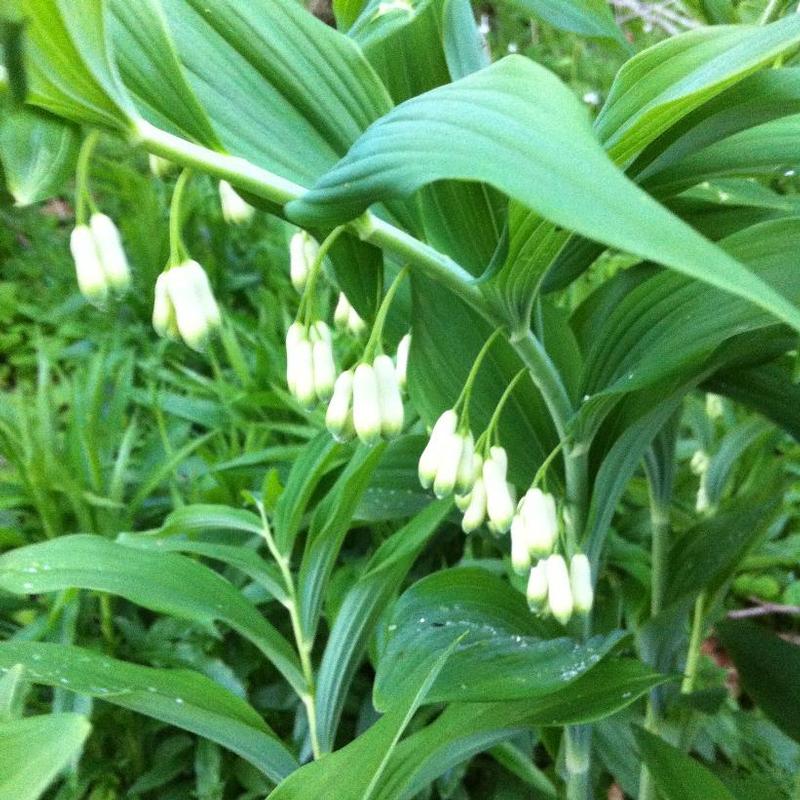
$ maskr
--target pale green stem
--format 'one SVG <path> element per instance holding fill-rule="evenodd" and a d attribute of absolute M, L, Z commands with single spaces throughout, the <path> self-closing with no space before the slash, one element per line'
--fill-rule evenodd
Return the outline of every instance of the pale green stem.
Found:
<path fill-rule="evenodd" d="M 87 223 L 88 213 L 87 209 L 94 211 L 93 203 L 89 186 L 89 173 L 91 157 L 100 135 L 98 131 L 91 131 L 85 138 L 81 146 L 76 167 L 76 223 L 81 226 Z"/>
<path fill-rule="evenodd" d="M 765 25 L 775 20 L 783 9 L 786 0 L 769 0 L 769 1 L 759 21 L 759 25 Z"/>
<path fill-rule="evenodd" d="M 383 332 L 387 316 L 400 285 L 408 274 L 408 267 L 404 267 L 397 275 L 387 291 L 378 309 L 370 336 L 365 346 L 362 358 L 364 362 L 371 363 L 376 355 L 383 352 L 382 348 Z"/>
<path fill-rule="evenodd" d="M 701 593 L 696 601 L 693 614 L 692 626 L 684 676 L 681 686 L 681 694 L 689 694 L 693 692 L 695 686 L 702 642 L 703 640 L 705 593 Z"/>
<path fill-rule="evenodd" d="M 567 800 L 591 800 L 592 794 L 590 766 L 591 766 L 591 725 L 577 725 L 565 728 L 565 762 L 567 773 L 566 796 Z"/>
<path fill-rule="evenodd" d="M 183 199 L 185 191 L 192 174 L 191 169 L 187 168 L 181 172 L 174 188 L 170 206 L 169 233 L 169 242 L 170 250 L 169 267 L 176 266 L 188 257 L 188 253 L 184 244 L 181 233 L 183 220 Z"/>

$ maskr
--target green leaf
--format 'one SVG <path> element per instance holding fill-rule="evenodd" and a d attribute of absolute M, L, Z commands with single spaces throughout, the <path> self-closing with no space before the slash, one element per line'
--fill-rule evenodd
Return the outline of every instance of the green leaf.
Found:
<path fill-rule="evenodd" d="M 279 632 L 227 581 L 214 571 L 190 559 L 171 553 L 159 553 L 123 546 L 97 536 L 72 535 L 14 550 L 0 557 L 0 587 L 15 594 L 32 594 L 78 588 L 113 593 L 157 612 L 169 614 L 210 627 L 217 620 L 223 622 L 254 643 L 275 666 L 298 693 L 304 692 L 305 684 L 296 654 Z"/>
<path fill-rule="evenodd" d="M 350 528 L 355 511 L 385 448 L 384 443 L 373 447 L 359 446 L 348 465 L 338 478 L 334 486 L 315 512 L 309 532 L 300 568 L 298 580 L 298 600 L 302 627 L 307 639 L 313 641 L 317 628 L 328 581 L 345 538 Z"/>
<path fill-rule="evenodd" d="M 5 673 L 0 679 L 0 722 L 4 722 L 21 716 L 23 708 L 26 687 L 24 679 L 25 670 L 23 664 L 17 664 L 5 669 Z"/>
<path fill-rule="evenodd" d="M 552 725 L 559 726 L 595 721 L 612 714 L 629 705 L 665 679 L 635 661 L 607 659 L 566 687 L 544 697 L 525 701 L 489 703 L 456 703 L 449 705 L 435 721 L 400 743 L 387 768 L 385 780 L 375 800 L 409 800 L 449 769 L 479 753 L 531 727 Z"/>
<path fill-rule="evenodd" d="M 407 672 L 398 688 L 396 699 L 381 718 L 363 734 L 336 753 L 324 755 L 318 760 L 300 769 L 269 795 L 269 800 L 304 800 L 311 797 L 325 797 L 334 785 L 336 800 L 372 800 L 381 784 L 383 774 L 401 736 L 416 711 L 423 702 L 431 686 L 452 652 L 452 643 L 431 658 Z"/>
<path fill-rule="evenodd" d="M 156 533 L 160 536 L 172 536 L 176 534 L 191 535 L 201 532 L 217 530 L 235 531 L 257 535 L 261 536 L 263 527 L 260 517 L 252 512 L 245 510 L 223 505 L 207 504 L 192 504 L 174 510 L 166 518 L 162 526 Z"/>
<path fill-rule="evenodd" d="M 8 188 L 18 206 L 29 205 L 49 198 L 61 191 L 75 168 L 79 146 L 79 134 L 75 127 L 51 116 L 31 109 L 21 108 L 5 116 L 0 127 L 0 155 Z"/>
<path fill-rule="evenodd" d="M 649 770 L 660 797 L 664 800 L 734 800 L 734 797 L 717 777 L 700 763 L 657 736 L 641 728 L 635 728 L 635 734 L 639 747 L 642 760 Z"/>
<path fill-rule="evenodd" d="M 478 73 L 405 102 L 376 123 L 355 143 L 345 158 L 301 198 L 286 205 L 290 217 L 303 224 L 335 224 L 354 218 L 376 201 L 407 195 L 421 186 L 443 179 L 475 180 L 488 183 L 554 223 L 611 246 L 660 263 L 686 275 L 745 298 L 800 330 L 800 312 L 785 298 L 647 196 L 614 167 L 593 136 L 586 114 L 572 94 L 553 74 L 526 59 L 511 56 Z"/>
<path fill-rule="evenodd" d="M 782 730 L 796 741 L 800 742 L 800 647 L 751 622 L 727 620 L 717 624 L 716 629 L 722 643 L 736 666 L 743 687 L 764 713 Z"/>
<path fill-rule="evenodd" d="M 37 800 L 61 771 L 65 768 L 78 756 L 91 729 L 89 722 L 80 714 L 64 713 L 0 722 L 0 800 Z"/>
<path fill-rule="evenodd" d="M 26 666 L 28 678 L 33 682 L 85 694 L 154 718 L 205 737 L 238 754 L 274 780 L 280 780 L 298 767 L 296 759 L 251 706 L 243 700 L 204 676 L 189 670 L 156 669 L 114 659 L 80 647 L 48 643 L 9 641 L 0 643 L 0 666 L 7 667 L 20 662 Z"/>
<path fill-rule="evenodd" d="M 443 8 L 443 38 L 446 61 L 452 80 L 457 80 L 490 65 L 489 57 L 477 28 L 470 0 L 445 0 Z"/>
<path fill-rule="evenodd" d="M 380 616 L 406 576 L 417 557 L 439 527 L 451 509 L 451 501 L 445 500 L 432 503 L 398 531 L 384 541 L 369 561 L 363 574 L 348 592 L 333 623 L 321 662 L 317 679 L 317 716 L 319 741 L 324 752 L 333 748 L 335 732 L 351 682 Z"/>
<path fill-rule="evenodd" d="M 616 23 L 610 5 L 604 0 L 507 0 L 507 2 L 523 11 L 534 15 L 557 28 L 584 36 L 614 39 L 628 49 L 628 44 Z"/>
<path fill-rule="evenodd" d="M 361 12 L 366 0 L 333 0 L 333 9 L 336 19 L 338 29 L 346 32 L 355 21 Z"/>
<path fill-rule="evenodd" d="M 718 26 L 694 30 L 670 38 L 642 52 L 627 62 L 618 74 L 595 124 L 596 131 L 615 162 L 626 164 L 659 136 L 696 108 L 757 70 L 769 64 L 800 41 L 800 18 L 788 18 L 766 26 Z"/>
<path fill-rule="evenodd" d="M 379 709 L 392 704 L 395 688 L 406 671 L 450 643 L 455 633 L 462 638 L 428 694 L 428 702 L 506 700 L 541 697 L 562 688 L 598 663 L 620 640 L 620 634 L 594 637 L 583 645 L 566 638 L 547 639 L 547 629 L 529 610 L 523 595 L 501 579 L 482 569 L 455 568 L 428 575 L 405 592 L 394 606 L 389 622 L 387 643 L 379 659 L 373 700 Z"/>

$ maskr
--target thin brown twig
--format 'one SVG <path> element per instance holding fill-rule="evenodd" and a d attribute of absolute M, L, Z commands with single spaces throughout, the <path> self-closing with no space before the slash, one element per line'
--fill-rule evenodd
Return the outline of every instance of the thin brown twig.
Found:
<path fill-rule="evenodd" d="M 777 614 L 797 616 L 800 616 L 800 606 L 769 603 L 762 602 L 755 598 L 749 598 L 758 605 L 752 607 L 741 609 L 736 609 L 728 612 L 727 617 L 733 619 L 739 619 Z"/>

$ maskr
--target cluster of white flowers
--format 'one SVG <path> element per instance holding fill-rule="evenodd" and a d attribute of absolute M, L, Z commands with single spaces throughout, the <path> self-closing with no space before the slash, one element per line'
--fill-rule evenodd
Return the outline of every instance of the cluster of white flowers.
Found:
<path fill-rule="evenodd" d="M 318 401 L 325 401 L 331 397 L 336 379 L 336 369 L 331 332 L 325 321 L 318 320 L 308 327 L 296 321 L 289 327 L 286 337 L 287 371 L 287 382 L 290 392 L 300 403 L 309 408 L 313 407 Z"/>
<path fill-rule="evenodd" d="M 101 307 L 106 303 L 110 291 L 121 295 L 129 288 L 131 279 L 129 266 L 117 227 L 109 217 L 101 213 L 93 213 L 88 224 L 78 224 L 71 233 L 70 247 L 74 262 L 78 284 L 81 292 L 89 302 Z"/>
<path fill-rule="evenodd" d="M 219 182 L 219 193 L 221 208 L 224 220 L 229 224 L 238 225 L 246 223 L 254 216 L 255 209 L 242 198 L 228 181 L 223 180 Z"/>
<path fill-rule="evenodd" d="M 344 293 L 340 293 L 334 313 L 334 324 L 338 330 L 348 331 L 354 335 L 361 335 L 366 329 L 366 324 L 349 301 Z"/>
<path fill-rule="evenodd" d="M 305 288 L 311 268 L 319 253 L 319 243 L 304 230 L 300 230 L 292 236 L 289 247 L 290 263 L 290 279 L 296 291 L 301 294 Z"/>
<path fill-rule="evenodd" d="M 201 265 L 192 259 L 161 272 L 156 282 L 152 321 L 153 327 L 160 336 L 176 340 L 181 339 L 190 347 L 198 351 L 203 350 L 211 333 L 221 325 L 221 315 L 207 276 Z"/>
<path fill-rule="evenodd" d="M 530 570 L 526 593 L 530 609 L 539 612 L 546 611 L 553 615 L 562 625 L 566 625 L 575 612 L 586 614 L 592 609 L 594 597 L 591 576 L 591 568 L 586 554 L 578 553 L 573 556 L 568 571 L 565 557 L 555 553 L 536 563 Z"/>

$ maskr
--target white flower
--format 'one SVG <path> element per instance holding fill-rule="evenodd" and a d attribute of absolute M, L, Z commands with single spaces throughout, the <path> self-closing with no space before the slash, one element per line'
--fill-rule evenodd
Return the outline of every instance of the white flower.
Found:
<path fill-rule="evenodd" d="M 466 437 L 458 432 L 453 432 L 442 441 L 439 460 L 436 469 L 436 473 L 433 484 L 434 493 L 439 499 L 452 494 L 456 484 L 458 472 Z"/>
<path fill-rule="evenodd" d="M 353 421 L 356 433 L 359 438 L 364 444 L 373 445 L 381 438 L 381 413 L 379 403 L 379 396 L 378 383 L 373 366 L 362 362 L 355 368 L 353 388 Z"/>
<path fill-rule="evenodd" d="M 334 313 L 334 323 L 338 330 L 347 330 L 354 335 L 360 335 L 366 328 L 366 324 L 350 303 L 344 293 L 340 293 Z"/>
<path fill-rule="evenodd" d="M 76 277 L 80 291 L 88 301 L 97 306 L 102 307 L 107 299 L 109 286 L 91 230 L 88 225 L 78 225 L 72 232 L 70 240 L 70 247 L 76 271 Z"/>
<path fill-rule="evenodd" d="M 526 595 L 529 607 L 534 611 L 538 611 L 542 609 L 547 599 L 548 592 L 547 569 L 545 561 L 539 561 L 532 567 L 527 584 Z"/>
<path fill-rule="evenodd" d="M 174 308 L 170 299 L 168 289 L 167 272 L 162 272 L 157 278 L 154 291 L 154 300 L 152 316 L 152 323 L 157 335 L 176 341 L 180 338 Z"/>
<path fill-rule="evenodd" d="M 723 399 L 720 395 L 712 393 L 706 393 L 706 414 L 711 419 L 718 419 L 722 417 L 724 413 L 724 406 Z"/>
<path fill-rule="evenodd" d="M 128 262 L 117 227 L 107 215 L 100 213 L 94 213 L 90 219 L 90 227 L 97 251 L 100 263 L 109 286 L 117 292 L 122 293 L 130 287 L 131 277 Z"/>
<path fill-rule="evenodd" d="M 525 525 L 525 521 L 521 515 L 517 513 L 514 517 L 511 524 L 511 557 L 512 567 L 517 574 L 524 575 L 531 568 L 531 559 L 528 532 Z"/>
<path fill-rule="evenodd" d="M 321 400 L 326 400 L 331 397 L 336 379 L 336 370 L 331 333 L 326 323 L 318 320 L 311 328 L 311 338 L 313 354 L 313 363 L 314 385 L 316 397 Z"/>
<path fill-rule="evenodd" d="M 562 625 L 566 625 L 573 613 L 573 599 L 569 576 L 564 558 L 558 554 L 553 554 L 548 557 L 545 563 L 548 589 L 548 608 L 553 615 Z"/>
<path fill-rule="evenodd" d="M 592 609 L 594 598 L 590 564 L 586 555 L 582 553 L 576 553 L 572 558 L 570 564 L 570 581 L 575 610 L 581 613 L 587 613 Z"/>
<path fill-rule="evenodd" d="M 552 552 L 558 537 L 558 524 L 555 501 L 552 495 L 544 493 L 538 488 L 531 488 L 525 495 L 519 503 L 515 520 L 520 519 L 520 525 L 524 528 L 530 555 L 537 558 L 544 558 Z"/>
<path fill-rule="evenodd" d="M 692 457 L 690 463 L 690 468 L 694 475 L 701 476 L 707 472 L 710 464 L 710 459 L 708 455 L 704 450 L 700 449 L 695 452 Z"/>
<path fill-rule="evenodd" d="M 443 445 L 456 430 L 458 419 L 457 413 L 452 408 L 442 414 L 434 425 L 428 442 L 419 460 L 418 473 L 421 485 L 426 489 L 431 487 L 435 479 Z"/>
<path fill-rule="evenodd" d="M 224 220 L 229 224 L 239 225 L 248 222 L 253 216 L 255 209 L 242 198 L 228 181 L 222 180 L 219 184 L 219 194 L 221 207 Z"/>
<path fill-rule="evenodd" d="M 461 494 L 466 494 L 471 491 L 477 477 L 475 466 L 476 458 L 474 443 L 474 439 L 470 431 L 463 438 L 463 445 L 457 471 L 456 482 L 456 490 Z"/>
<path fill-rule="evenodd" d="M 468 534 L 478 529 L 484 522 L 486 517 L 487 503 L 486 489 L 482 476 L 475 481 L 472 491 L 469 496 L 470 500 L 463 517 L 462 522 L 462 530 Z"/>
<path fill-rule="evenodd" d="M 411 335 L 407 334 L 403 336 L 398 345 L 396 355 L 396 373 L 399 384 L 402 390 L 405 390 L 407 386 L 407 370 L 409 353 L 411 342 Z"/>
<path fill-rule="evenodd" d="M 486 488 L 487 506 L 487 512 L 492 529 L 498 533 L 504 533 L 509 530 L 514 514 L 514 502 L 506 479 L 507 465 L 507 456 L 504 448 L 496 446 L 491 448 L 489 458 L 483 463 L 483 480 Z"/>
<path fill-rule="evenodd" d="M 174 170 L 176 165 L 167 159 L 153 154 L 149 154 L 149 167 L 151 172 L 155 177 L 162 178 L 166 177 Z"/>
<path fill-rule="evenodd" d="M 353 428 L 352 407 L 353 383 L 353 373 L 351 369 L 340 374 L 335 383 L 333 393 L 326 414 L 326 427 L 334 438 L 338 441 L 346 441 L 352 437 Z"/>
<path fill-rule="evenodd" d="M 381 432 L 384 437 L 389 438 L 396 437 L 402 431 L 404 420 L 404 407 L 393 361 L 389 356 L 383 354 L 376 357 L 373 363 L 373 367 L 378 385 L 378 397 L 381 419 Z"/>
<path fill-rule="evenodd" d="M 290 241 L 290 276 L 292 284 L 298 292 L 302 292 L 308 279 L 309 271 L 319 252 L 319 245 L 306 231 L 302 230 L 294 234 Z"/>

